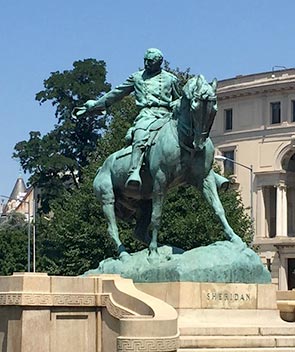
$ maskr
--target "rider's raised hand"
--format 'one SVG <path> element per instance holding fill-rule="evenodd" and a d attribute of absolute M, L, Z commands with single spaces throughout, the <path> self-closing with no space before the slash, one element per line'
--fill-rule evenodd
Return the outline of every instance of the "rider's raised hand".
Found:
<path fill-rule="evenodd" d="M 81 107 L 75 107 L 72 112 L 72 118 L 75 119 L 79 118 L 82 115 L 91 110 L 92 110 L 95 105 L 96 101 L 94 100 L 89 100 Z"/>
<path fill-rule="evenodd" d="M 90 115 L 94 113 L 94 112 L 99 115 L 104 113 L 105 107 L 98 104 L 96 103 L 99 101 L 93 100 L 89 100 L 80 107 L 75 107 L 72 112 L 72 117 L 74 120 L 78 118 L 82 115 Z"/>
<path fill-rule="evenodd" d="M 73 119 L 75 120 L 82 115 L 87 111 L 86 107 L 82 106 L 84 107 L 76 107 L 73 109 L 71 114 Z"/>

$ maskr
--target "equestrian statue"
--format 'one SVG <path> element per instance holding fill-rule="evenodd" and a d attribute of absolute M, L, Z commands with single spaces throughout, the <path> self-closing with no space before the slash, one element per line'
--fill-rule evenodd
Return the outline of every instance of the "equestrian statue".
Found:
<path fill-rule="evenodd" d="M 170 188 L 181 185 L 191 185 L 197 187 L 202 193 L 213 209 L 223 228 L 226 239 L 237 244 L 244 244 L 239 236 L 235 234 L 228 222 L 218 194 L 217 189 L 227 182 L 225 178 L 215 173 L 212 168 L 214 160 L 214 147 L 209 135 L 217 110 L 217 99 L 216 95 L 217 79 L 209 84 L 201 74 L 188 80 L 181 92 L 177 77 L 161 68 L 163 56 L 160 50 L 153 48 L 147 50 L 144 59 L 144 69 L 134 73 L 121 85 L 112 90 L 99 99 L 87 101 L 82 107 L 78 107 L 73 110 L 73 115 L 77 118 L 83 114 L 102 111 L 129 94 L 133 92 L 140 111 L 132 126 L 128 131 L 126 137 L 127 146 L 110 155 L 99 169 L 93 183 L 95 194 L 102 204 L 102 208 L 108 224 L 108 232 L 116 244 L 120 257 L 129 256 L 120 239 L 116 218 L 128 219 L 135 216 L 136 220 L 134 237 L 149 245 L 150 256 L 157 256 L 158 239 L 163 203 L 165 196 Z"/>

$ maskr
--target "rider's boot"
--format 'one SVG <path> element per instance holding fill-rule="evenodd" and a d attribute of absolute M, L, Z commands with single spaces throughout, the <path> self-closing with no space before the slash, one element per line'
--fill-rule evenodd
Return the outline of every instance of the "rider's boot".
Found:
<path fill-rule="evenodd" d="M 142 164 L 144 153 L 144 151 L 139 147 L 138 146 L 134 146 L 132 152 L 131 161 L 131 165 L 128 174 L 129 176 L 125 184 L 126 189 L 127 188 L 131 188 L 140 189 L 142 185 L 141 177 L 140 176 L 140 172 Z"/>

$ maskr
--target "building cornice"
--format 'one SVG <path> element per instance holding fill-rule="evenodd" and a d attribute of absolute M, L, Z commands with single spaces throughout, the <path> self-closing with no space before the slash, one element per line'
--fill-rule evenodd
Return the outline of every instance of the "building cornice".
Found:
<path fill-rule="evenodd" d="M 240 76 L 232 79 L 224 80 L 219 82 L 219 86 L 217 90 L 218 98 L 220 101 L 232 98 L 260 94 L 265 94 L 273 92 L 291 90 L 295 90 L 295 69 L 286 70 L 277 72 L 272 72 L 260 74 L 245 76 Z"/>
<path fill-rule="evenodd" d="M 276 247 L 287 247 L 292 246 L 294 249 L 295 239 L 294 237 L 280 236 L 275 236 L 277 237 L 269 238 L 259 238 L 255 239 L 254 244 L 255 245 L 272 245 Z"/>
<path fill-rule="evenodd" d="M 295 126 L 294 124 L 283 124 L 275 127 L 273 126 L 269 126 L 266 128 L 261 128 L 249 130 L 237 131 L 229 132 L 222 135 L 214 135 L 213 131 L 211 138 L 215 146 L 219 146 L 219 145 L 224 143 L 226 144 L 230 143 L 234 143 L 247 140 L 263 140 L 264 142 L 269 141 L 276 142 L 274 141 L 286 142 L 291 141 L 293 134 L 294 136 Z"/>

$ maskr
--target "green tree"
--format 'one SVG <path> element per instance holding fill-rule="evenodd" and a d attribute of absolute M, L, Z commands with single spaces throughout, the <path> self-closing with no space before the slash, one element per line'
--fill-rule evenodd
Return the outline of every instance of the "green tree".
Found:
<path fill-rule="evenodd" d="M 0 275 L 10 275 L 14 272 L 21 272 L 27 270 L 27 252 L 28 230 L 28 224 L 26 223 L 23 215 L 18 213 L 14 213 L 9 214 L 6 220 L 0 224 Z"/>
<path fill-rule="evenodd" d="M 159 241 L 163 243 L 168 243 L 186 250 L 210 244 L 219 240 L 225 240 L 223 229 L 209 204 L 205 200 L 198 190 L 192 187 L 180 187 L 173 190 L 169 193 L 164 205 L 161 230 Z M 228 221 L 236 233 L 241 236 L 245 242 L 250 243 L 252 239 L 252 232 L 251 221 L 242 202 L 239 192 L 233 189 L 220 192 L 220 198 L 225 210 Z"/>
<path fill-rule="evenodd" d="M 44 81 L 44 85 L 45 89 L 36 94 L 36 100 L 42 104 L 48 101 L 56 108 L 55 115 L 62 128 L 59 129 L 58 134 L 61 152 L 66 156 L 76 161 L 79 167 L 85 167 L 88 163 L 89 156 L 96 148 L 98 139 L 105 128 L 105 120 L 101 118 L 97 118 L 97 115 L 87 116 L 82 116 L 78 119 L 72 118 L 71 113 L 74 107 L 83 105 L 87 99 L 96 99 L 104 93 L 110 90 L 110 84 L 106 82 L 106 65 L 104 61 L 98 61 L 94 59 L 87 59 L 82 61 L 74 61 L 72 70 L 66 70 L 61 73 L 59 71 L 52 73 L 50 77 Z"/>
<path fill-rule="evenodd" d="M 57 201 L 52 203 L 53 215 L 51 219 L 44 217 L 39 217 L 38 230 L 39 233 L 37 246 L 38 250 L 37 258 L 39 258 L 37 264 L 38 270 L 46 271 L 52 274 L 74 275 L 81 274 L 92 267 L 97 267 L 99 262 L 104 259 L 115 254 L 113 243 L 107 235 L 107 226 L 102 213 L 101 208 L 94 196 L 92 189 L 92 179 L 95 172 L 93 165 L 85 169 L 85 178 L 80 188 L 71 193 L 67 192 L 63 198 L 63 202 Z"/>
<path fill-rule="evenodd" d="M 36 94 L 36 100 L 42 104 L 48 101 L 56 108 L 55 115 L 58 121 L 53 130 L 42 137 L 39 131 L 31 131 L 29 140 L 16 143 L 14 157 L 19 159 L 24 171 L 31 173 L 30 183 L 41 189 L 42 197 L 42 210 L 47 213 L 50 208 L 50 201 L 63 194 L 65 189 L 70 189 L 74 186 L 78 187 L 83 175 L 83 168 L 88 164 L 92 154 L 97 149 L 97 143 L 106 127 L 106 119 L 95 116 L 83 116 L 77 120 L 70 115 L 73 107 L 81 105 L 88 99 L 94 99 L 111 88 L 106 81 L 106 68 L 104 62 L 93 59 L 87 59 L 83 61 L 74 61 L 72 70 L 52 72 L 49 78 L 44 81 L 44 90 Z"/>

